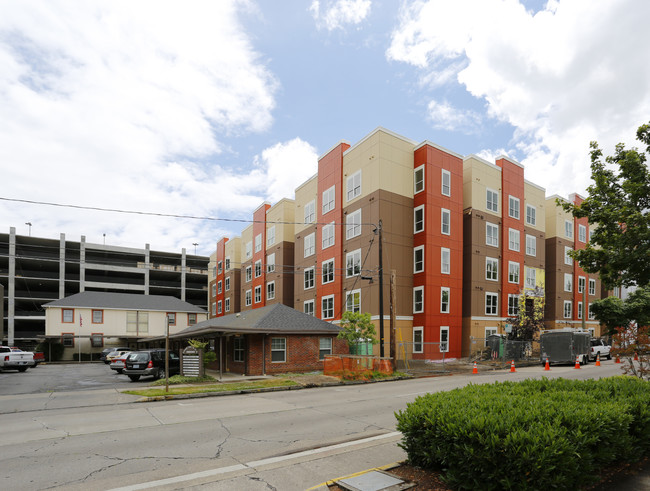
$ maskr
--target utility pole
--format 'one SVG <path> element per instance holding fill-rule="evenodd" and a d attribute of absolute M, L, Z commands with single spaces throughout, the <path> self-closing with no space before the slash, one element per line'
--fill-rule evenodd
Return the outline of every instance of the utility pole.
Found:
<path fill-rule="evenodd" d="M 379 246 L 379 305 L 380 341 L 380 357 L 383 358 L 384 356 L 384 338 L 383 295 L 383 266 L 382 243 L 382 220 L 380 219 L 378 224 Z"/>
<path fill-rule="evenodd" d="M 396 355 L 396 271 L 391 269 L 390 284 L 390 355 L 394 370 L 397 370 Z"/>

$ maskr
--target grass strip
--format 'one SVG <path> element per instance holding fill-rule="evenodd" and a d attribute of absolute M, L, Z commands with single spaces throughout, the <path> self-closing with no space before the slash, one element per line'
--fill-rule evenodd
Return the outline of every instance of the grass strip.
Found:
<path fill-rule="evenodd" d="M 146 397 L 156 397 L 172 395 L 181 395 L 201 393 L 222 392 L 233 391 L 252 390 L 266 388 L 298 386 L 299 384 L 293 381 L 285 379 L 275 379 L 271 380 L 264 380 L 245 382 L 229 383 L 209 385 L 204 384 L 195 386 L 171 386 L 167 393 L 164 387 L 138 390 L 133 390 L 123 391 L 124 393 Z"/>

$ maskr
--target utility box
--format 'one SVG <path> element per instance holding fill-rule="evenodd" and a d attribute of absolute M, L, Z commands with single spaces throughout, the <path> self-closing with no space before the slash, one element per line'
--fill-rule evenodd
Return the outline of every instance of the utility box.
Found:
<path fill-rule="evenodd" d="M 182 351 L 181 362 L 181 375 L 189 377 L 203 377 L 205 373 L 203 363 L 203 350 L 189 346 Z"/>
<path fill-rule="evenodd" d="M 552 330 L 543 332 L 540 336 L 540 361 L 544 364 L 548 358 L 549 363 L 562 364 L 576 363 L 578 360 L 582 365 L 587 363 L 590 350 L 590 342 L 591 336 L 589 332 L 570 329 L 565 329 L 561 330 Z"/>

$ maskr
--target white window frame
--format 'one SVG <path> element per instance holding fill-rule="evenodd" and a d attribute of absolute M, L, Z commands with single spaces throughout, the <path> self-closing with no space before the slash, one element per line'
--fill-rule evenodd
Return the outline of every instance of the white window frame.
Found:
<path fill-rule="evenodd" d="M 255 268 L 255 278 L 262 276 L 262 263 L 261 259 L 256 261 L 255 262 L 254 264 Z"/>
<path fill-rule="evenodd" d="M 220 294 L 222 293 L 222 280 L 219 280 L 217 283 L 217 293 Z"/>
<path fill-rule="evenodd" d="M 322 227 L 322 250 L 327 248 L 335 245 L 335 224 L 336 223 L 332 222 Z"/>
<path fill-rule="evenodd" d="M 216 283 L 213 283 L 211 288 L 212 296 L 212 297 L 216 296 L 217 292 Z"/>
<path fill-rule="evenodd" d="M 587 235 L 587 229 L 585 225 L 579 224 L 578 225 L 578 240 L 584 243 L 586 243 Z"/>
<path fill-rule="evenodd" d="M 450 314 L 450 288 L 448 287 L 441 287 L 440 300 L 440 313 Z M 445 303 L 445 293 L 446 295 L 446 299 L 447 301 Z"/>
<path fill-rule="evenodd" d="M 486 222 L 486 245 L 496 247 L 498 247 L 499 241 L 499 225 L 488 222 Z M 494 233 L 492 236 L 488 230 L 493 229 Z"/>
<path fill-rule="evenodd" d="M 499 271 L 498 259 L 489 257 L 486 257 L 485 264 L 485 279 L 491 281 L 498 281 L 498 269 Z"/>
<path fill-rule="evenodd" d="M 499 192 L 486 187 L 486 209 L 494 213 L 498 213 Z"/>
<path fill-rule="evenodd" d="M 216 302 L 212 302 L 211 307 L 211 313 L 213 316 L 217 315 L 217 306 Z"/>
<path fill-rule="evenodd" d="M 563 318 L 567 319 L 571 319 L 573 315 L 572 312 L 572 301 L 570 300 L 565 300 L 563 303 Z"/>
<path fill-rule="evenodd" d="M 451 219 L 450 210 L 443 208 L 441 210 L 441 234 L 446 235 L 450 235 L 450 229 L 451 225 L 450 221 Z"/>
<path fill-rule="evenodd" d="M 287 347 L 286 338 L 281 338 L 277 337 L 275 338 L 271 338 L 271 363 L 285 363 L 287 358 Z M 283 359 L 279 360 L 277 359 L 275 360 L 273 359 L 275 354 L 277 358 L 278 353 L 281 353 Z"/>
<path fill-rule="evenodd" d="M 573 263 L 573 259 L 568 253 L 574 250 L 573 249 L 573 248 L 566 246 L 565 245 L 564 256 L 564 264 L 568 265 L 572 265 Z"/>
<path fill-rule="evenodd" d="M 275 281 L 271 281 L 266 283 L 266 301 L 275 299 Z"/>
<path fill-rule="evenodd" d="M 527 255 L 535 257 L 536 255 L 536 236 L 526 234 L 526 253 Z"/>
<path fill-rule="evenodd" d="M 255 286 L 254 291 L 254 303 L 261 303 L 262 301 L 262 289 L 261 285 L 257 285 L 259 286 Z"/>
<path fill-rule="evenodd" d="M 451 193 L 451 175 L 450 171 L 441 168 L 441 194 L 444 196 L 450 197 Z M 447 188 L 446 191 L 448 192 L 445 192 L 445 187 Z"/>
<path fill-rule="evenodd" d="M 330 319 L 334 318 L 334 295 L 323 296 L 321 303 L 321 319 Z"/>
<path fill-rule="evenodd" d="M 349 311 L 359 313 L 361 312 L 361 289 L 350 290 L 346 295 L 346 311 Z"/>
<path fill-rule="evenodd" d="M 308 300 L 304 302 L 303 307 L 303 312 L 308 315 L 315 316 L 315 300 L 311 299 L 313 300 Z"/>
<path fill-rule="evenodd" d="M 413 328 L 413 348 L 412 353 L 424 353 L 424 344 L 423 327 L 419 326 Z"/>
<path fill-rule="evenodd" d="M 536 209 L 534 206 L 527 204 L 526 207 L 526 222 L 527 224 L 532 226 L 536 226 Z"/>
<path fill-rule="evenodd" d="M 440 326 L 440 342 L 439 346 L 440 352 L 449 352 L 450 347 L 449 330 L 449 326 Z"/>
<path fill-rule="evenodd" d="M 569 220 L 565 220 L 565 237 L 569 239 L 573 239 L 573 222 Z"/>
<path fill-rule="evenodd" d="M 450 274 L 451 267 L 450 263 L 451 257 L 450 250 L 451 249 L 442 247 L 441 250 L 441 274 Z"/>
<path fill-rule="evenodd" d="M 230 298 L 228 297 L 226 298 L 225 299 L 225 312 L 230 312 Z"/>
<path fill-rule="evenodd" d="M 413 287 L 413 313 L 420 313 L 424 312 L 424 286 Z"/>
<path fill-rule="evenodd" d="M 324 360 L 325 356 L 332 354 L 333 342 L 331 337 L 319 337 L 319 360 Z"/>
<path fill-rule="evenodd" d="M 252 291 L 253 290 L 249 289 L 245 291 L 245 306 L 251 306 L 252 304 Z"/>
<path fill-rule="evenodd" d="M 346 239 L 350 239 L 361 235 L 361 209 L 360 209 L 348 214 L 346 217 Z"/>
<path fill-rule="evenodd" d="M 519 296 L 516 294 L 508 294 L 508 316 L 513 317 L 514 317 L 518 315 L 519 305 Z"/>
<path fill-rule="evenodd" d="M 304 222 L 305 224 L 314 223 L 315 221 L 315 200 L 312 200 L 305 205 L 304 212 Z"/>
<path fill-rule="evenodd" d="M 349 278 L 360 275 L 361 269 L 361 249 L 357 249 L 346 254 L 346 278 Z"/>
<path fill-rule="evenodd" d="M 526 288 L 535 289 L 536 285 L 536 269 L 534 268 L 529 267 L 525 267 L 525 286 Z"/>
<path fill-rule="evenodd" d="M 217 273 L 220 274 L 221 274 L 223 269 L 223 265 L 222 261 L 218 261 L 217 266 Z"/>
<path fill-rule="evenodd" d="M 322 214 L 324 215 L 331 211 L 335 208 L 335 186 L 333 186 L 322 192 Z"/>
<path fill-rule="evenodd" d="M 520 251 L 520 231 L 515 229 L 509 228 L 509 250 L 515 251 L 518 252 Z"/>
<path fill-rule="evenodd" d="M 362 183 L 361 176 L 361 170 L 359 170 L 347 178 L 346 182 L 347 200 L 349 202 L 361 195 L 361 187 Z"/>
<path fill-rule="evenodd" d="M 275 242 L 275 224 L 267 229 L 267 247 L 268 247 L 272 246 Z"/>
<path fill-rule="evenodd" d="M 322 272 L 321 276 L 321 280 L 322 284 L 326 284 L 334 282 L 335 274 L 335 268 L 334 270 L 335 263 L 333 258 L 323 261 L 321 270 Z M 331 263 L 331 268 L 330 266 Z M 326 276 L 327 273 L 327 278 Z"/>
<path fill-rule="evenodd" d="M 520 284 L 520 263 L 511 261 L 509 261 L 508 276 L 508 282 L 514 284 Z M 516 274 L 516 280 L 514 278 Z"/>
<path fill-rule="evenodd" d="M 275 272 L 275 253 L 270 253 L 272 254 L 267 255 L 266 262 L 266 269 L 267 273 L 271 273 Z"/>
<path fill-rule="evenodd" d="M 414 194 L 417 194 L 425 190 L 425 166 L 421 165 L 414 169 Z M 418 178 L 418 174 L 420 174 L 421 178 Z"/>
<path fill-rule="evenodd" d="M 255 253 L 260 252 L 262 249 L 262 234 L 260 233 L 255 236 L 254 243 L 254 247 Z"/>
<path fill-rule="evenodd" d="M 246 282 L 248 282 L 252 281 L 252 267 L 253 266 L 249 265 L 245 268 L 245 278 Z"/>
<path fill-rule="evenodd" d="M 229 271 L 231 267 L 231 262 L 230 257 L 226 257 L 225 260 L 225 271 Z"/>
<path fill-rule="evenodd" d="M 219 300 L 217 303 L 217 313 L 220 314 L 222 313 L 222 300 Z"/>
<path fill-rule="evenodd" d="M 313 288 L 314 288 L 315 284 L 315 269 L 313 266 L 304 269 L 304 274 L 303 276 L 304 280 L 303 285 L 303 289 L 306 290 Z"/>
<path fill-rule="evenodd" d="M 230 276 L 226 276 L 224 279 L 224 286 L 225 291 L 230 291 Z"/>
<path fill-rule="evenodd" d="M 589 279 L 589 287 L 588 294 L 592 296 L 594 296 L 596 293 L 596 280 L 594 279 Z"/>
<path fill-rule="evenodd" d="M 490 292 L 485 292 L 485 315 L 494 315 L 494 316 L 498 315 L 498 293 Z M 492 298 L 492 301 L 488 302 L 488 298 Z"/>
<path fill-rule="evenodd" d="M 581 301 L 579 301 L 577 305 L 577 317 L 578 319 L 582 319 L 583 311 L 583 302 Z"/>
<path fill-rule="evenodd" d="M 578 279 L 578 293 L 582 294 L 583 293 L 586 286 L 586 277 L 582 276 L 579 276 Z"/>
<path fill-rule="evenodd" d="M 592 309 L 592 305 L 590 301 L 590 303 L 588 303 L 587 311 L 588 309 L 588 319 L 592 320 L 595 319 L 595 314 Z"/>
<path fill-rule="evenodd" d="M 573 275 L 570 273 L 565 273 L 564 276 L 563 288 L 565 292 L 572 292 L 573 290 L 572 286 L 573 284 Z"/>
<path fill-rule="evenodd" d="M 425 230 L 425 213 L 424 204 L 414 208 L 414 233 L 419 233 Z M 421 214 L 421 218 L 422 219 L 418 220 L 418 216 L 419 212 Z"/>
<path fill-rule="evenodd" d="M 423 246 L 418 246 L 414 248 L 414 252 L 413 259 L 414 260 L 413 267 L 413 273 L 420 273 L 424 272 L 425 257 L 424 246 Z"/>
<path fill-rule="evenodd" d="M 315 233 L 311 233 L 311 234 L 306 235 L 304 239 L 304 258 L 308 257 L 314 254 L 315 254 Z"/>
<path fill-rule="evenodd" d="M 509 217 L 518 220 L 520 219 L 520 202 L 519 198 L 517 198 L 511 195 L 509 195 Z"/>
<path fill-rule="evenodd" d="M 252 257 L 252 241 L 248 241 L 246 244 L 245 249 L 246 259 L 248 259 Z"/>

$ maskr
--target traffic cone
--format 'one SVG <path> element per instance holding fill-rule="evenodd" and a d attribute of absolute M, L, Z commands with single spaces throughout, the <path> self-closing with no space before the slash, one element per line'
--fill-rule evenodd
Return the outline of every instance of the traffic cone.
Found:
<path fill-rule="evenodd" d="M 633 360 L 636 361 L 638 361 L 639 360 L 637 352 L 635 352 Z"/>
<path fill-rule="evenodd" d="M 514 361 L 513 359 L 511 362 L 510 372 L 512 373 L 516 372 Z"/>
<path fill-rule="evenodd" d="M 546 371 L 550 371 L 550 366 L 548 358 L 546 358 L 546 361 L 544 369 Z"/>
<path fill-rule="evenodd" d="M 597 353 L 597 356 L 595 366 L 601 366 L 600 357 L 599 353 Z"/>
<path fill-rule="evenodd" d="M 477 364 L 478 363 L 474 362 L 473 369 L 472 373 L 474 374 L 478 374 Z"/>
<path fill-rule="evenodd" d="M 579 360 L 579 355 L 578 357 L 577 355 L 575 364 L 574 368 L 577 369 L 581 369 L 581 368 Z"/>
<path fill-rule="evenodd" d="M 621 362 L 619 355 L 617 353 L 615 363 L 620 364 Z"/>

